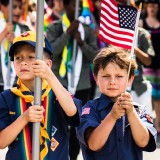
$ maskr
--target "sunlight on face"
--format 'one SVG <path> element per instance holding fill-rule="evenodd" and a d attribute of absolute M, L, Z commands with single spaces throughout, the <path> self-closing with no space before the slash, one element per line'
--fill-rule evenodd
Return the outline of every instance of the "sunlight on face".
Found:
<path fill-rule="evenodd" d="M 101 68 L 98 73 L 97 77 L 95 78 L 96 80 L 97 85 L 98 85 L 101 92 L 102 93 L 106 95 L 112 99 L 110 100 L 116 101 L 116 100 L 121 94 L 122 93 L 126 91 L 126 86 L 129 86 L 131 84 L 132 80 L 129 80 L 128 84 L 127 81 L 127 70 L 125 69 L 121 69 L 118 65 L 113 62 L 111 62 L 103 69 Z"/>
<path fill-rule="evenodd" d="M 22 51 L 14 55 L 14 60 L 13 64 L 14 64 L 15 71 L 18 77 L 22 80 L 34 80 L 34 75 L 32 71 L 32 67 L 31 67 L 33 62 L 35 61 L 35 52 L 32 52 L 25 50 Z"/>

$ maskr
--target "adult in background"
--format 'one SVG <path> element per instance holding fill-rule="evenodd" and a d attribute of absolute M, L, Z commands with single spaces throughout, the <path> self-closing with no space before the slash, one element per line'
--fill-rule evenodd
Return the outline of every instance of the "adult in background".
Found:
<path fill-rule="evenodd" d="M 85 25 L 74 19 L 75 11 L 75 6 L 76 0 L 63 0 L 65 12 L 62 16 L 61 20 L 54 22 L 48 26 L 47 31 L 47 37 L 51 44 L 54 49 L 54 53 L 53 64 L 54 64 L 53 71 L 60 81 L 71 93 L 75 94 L 75 97 L 81 99 L 84 105 L 88 99 L 89 95 L 90 87 L 91 87 L 89 73 L 89 63 L 91 63 L 96 54 L 98 49 L 96 36 L 93 30 L 87 25 Z M 70 143 L 69 147 L 70 157 L 71 160 L 76 160 L 79 152 L 79 143 L 76 137 L 76 132 L 74 128 L 70 128 Z M 78 46 L 76 54 L 75 66 L 71 65 L 71 61 L 73 53 L 73 40 L 76 40 Z M 77 77 L 74 76 L 74 87 L 71 86 L 71 74 L 73 66 Z M 81 0 L 79 10 L 81 12 Z"/>
<path fill-rule="evenodd" d="M 64 11 L 63 0 L 52 0 L 51 2 L 47 2 L 48 5 L 47 6 L 45 10 L 44 21 L 44 32 L 46 32 L 46 27 L 47 29 L 48 25 L 54 21 L 61 19 L 62 15 Z"/>
<path fill-rule="evenodd" d="M 143 70 L 144 66 L 149 66 L 152 62 L 152 60 L 155 55 L 151 40 L 151 36 L 149 32 L 145 29 L 140 27 L 138 27 L 138 33 L 137 37 L 135 41 L 135 46 L 134 53 L 136 61 L 138 65 L 135 75 L 135 78 L 132 84 L 131 91 L 132 92 L 130 92 L 133 99 L 133 100 L 142 105 L 146 106 L 147 109 L 149 114 L 151 115 L 152 113 L 152 86 L 150 82 L 151 81 L 146 80 L 146 79 L 144 76 Z M 141 2 L 140 0 L 135 2 L 131 0 L 131 5 L 138 8 Z M 145 102 L 144 100 L 145 98 Z"/>
<path fill-rule="evenodd" d="M 160 65 L 159 61 L 160 57 L 160 44 L 159 46 L 160 38 L 160 21 L 159 10 L 160 4 L 158 0 L 147 0 L 146 3 L 146 15 L 144 19 L 141 19 L 140 24 L 140 26 L 144 28 L 150 32 L 153 46 L 155 52 L 155 56 L 153 59 L 152 64 L 144 69 L 144 73 L 147 79 L 151 82 L 152 86 L 152 95 L 153 105 L 156 115 L 155 125 L 158 132 L 160 135 Z"/>
<path fill-rule="evenodd" d="M 131 91 L 131 95 L 134 101 L 145 106 L 146 106 L 147 109 L 149 114 L 151 115 L 152 113 L 152 86 L 150 82 L 151 81 L 146 80 L 146 79 L 144 76 L 143 70 L 144 66 L 149 66 L 152 62 L 152 60 L 155 55 L 151 41 L 149 32 L 143 28 L 139 27 L 138 30 L 138 35 L 135 48 L 134 51 L 135 58 L 138 65 L 135 75 L 135 78 L 132 84 Z"/>
<path fill-rule="evenodd" d="M 15 81 L 15 77 L 16 77 L 13 67 L 11 63 L 11 72 L 10 81 L 10 85 L 7 84 L 7 80 L 8 64 L 8 51 L 9 43 L 11 43 L 16 36 L 23 32 L 27 30 L 29 30 L 28 26 L 19 23 L 19 20 L 21 16 L 22 12 L 22 0 L 13 0 L 13 11 L 12 13 L 13 23 L 10 23 L 9 20 L 9 0 L 0 0 L 0 6 L 1 10 L 0 17 L 0 50 L 1 54 L 0 59 L 0 92 L 4 90 L 5 89 L 12 87 Z"/>

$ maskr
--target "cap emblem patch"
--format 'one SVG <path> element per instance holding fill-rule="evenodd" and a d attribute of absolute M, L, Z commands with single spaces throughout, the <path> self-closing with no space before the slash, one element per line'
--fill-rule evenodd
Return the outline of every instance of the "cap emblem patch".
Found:
<path fill-rule="evenodd" d="M 21 34 L 21 37 L 26 37 L 30 35 L 28 32 L 25 32 Z"/>

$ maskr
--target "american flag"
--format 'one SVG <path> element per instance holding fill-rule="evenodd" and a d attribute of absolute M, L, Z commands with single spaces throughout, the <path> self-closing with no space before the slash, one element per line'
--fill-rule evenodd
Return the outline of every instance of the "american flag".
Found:
<path fill-rule="evenodd" d="M 102 40 L 110 44 L 120 47 L 130 49 L 132 48 L 132 46 L 134 35 L 136 21 L 137 15 L 138 10 L 135 8 L 130 6 L 117 4 L 115 1 L 116 0 L 102 0 L 101 7 L 100 29 L 99 33 Z"/>
<path fill-rule="evenodd" d="M 90 108 L 88 106 L 86 109 L 85 107 L 82 111 L 82 112 L 81 116 L 86 114 L 90 114 Z"/>

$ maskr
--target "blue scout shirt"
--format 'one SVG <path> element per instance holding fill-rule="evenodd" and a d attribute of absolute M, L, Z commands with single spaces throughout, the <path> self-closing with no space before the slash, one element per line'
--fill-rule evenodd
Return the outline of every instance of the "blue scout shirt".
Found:
<path fill-rule="evenodd" d="M 142 152 L 143 150 L 148 151 L 153 151 L 156 149 L 156 145 L 155 141 L 156 131 L 150 118 L 147 114 L 145 109 L 143 106 L 135 105 L 135 108 L 140 118 L 144 124 L 148 129 L 150 133 L 150 139 L 148 144 L 145 148 L 141 148 L 136 145 L 133 139 L 131 132 L 130 126 L 126 115 L 125 118 L 125 122 L 123 122 L 122 118 L 117 120 L 117 121 L 113 129 L 110 134 L 108 139 L 103 148 L 99 151 L 94 151 L 90 150 L 87 146 L 86 140 L 87 138 L 86 133 L 87 129 L 91 128 L 95 128 L 100 125 L 101 122 L 111 110 L 113 105 L 113 102 L 106 96 L 102 94 L 100 98 L 90 101 L 84 106 L 82 110 L 80 126 L 77 127 L 77 136 L 80 142 L 81 147 L 84 160 L 142 160 Z M 123 133 L 123 123 L 125 123 L 125 130 Z"/>
<path fill-rule="evenodd" d="M 57 101 L 53 92 L 52 91 L 53 95 L 52 99 L 53 105 L 53 109 L 51 110 L 52 114 L 52 119 L 50 125 L 58 129 L 57 130 L 54 136 L 54 137 L 59 143 L 58 147 L 54 150 L 56 151 L 51 151 L 50 147 L 48 147 L 49 151 L 49 159 L 62 160 L 67 160 L 69 159 L 68 148 L 68 125 L 74 126 L 78 126 L 79 124 L 79 118 L 78 111 L 75 116 L 71 117 L 67 117 L 67 116 L 57 102 Z M 17 117 L 15 112 L 15 105 L 14 107 L 15 101 L 17 96 L 13 94 L 10 90 L 7 90 L 0 94 L 0 130 L 4 129 L 5 128 L 15 121 Z M 15 141 L 11 143 L 8 147 L 9 149 L 6 156 L 6 160 L 23 160 L 22 155 L 22 149 L 19 141 L 17 136 Z M 74 99 L 76 106 L 81 108 L 81 101 L 77 99 Z M 32 133 L 32 123 L 30 123 L 30 136 Z M 11 112 L 15 114 L 10 114 Z M 30 105 L 29 103 L 28 108 Z"/>

